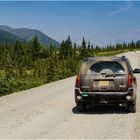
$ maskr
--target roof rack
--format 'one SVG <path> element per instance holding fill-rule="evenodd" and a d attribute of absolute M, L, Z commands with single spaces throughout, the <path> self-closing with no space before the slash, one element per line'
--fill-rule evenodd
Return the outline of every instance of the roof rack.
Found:
<path fill-rule="evenodd" d="M 125 54 L 124 56 L 123 54 L 122 59 L 126 59 Z"/>

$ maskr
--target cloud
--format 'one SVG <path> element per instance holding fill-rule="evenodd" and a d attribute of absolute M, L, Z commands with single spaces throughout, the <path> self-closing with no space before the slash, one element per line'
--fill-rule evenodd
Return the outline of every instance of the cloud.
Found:
<path fill-rule="evenodd" d="M 126 3 L 121 7 L 115 10 L 110 12 L 109 14 L 108 12 L 108 16 L 112 16 L 117 15 L 121 13 L 129 11 L 133 6 L 133 3 L 130 1 L 126 1 L 128 2 L 124 2 Z"/>

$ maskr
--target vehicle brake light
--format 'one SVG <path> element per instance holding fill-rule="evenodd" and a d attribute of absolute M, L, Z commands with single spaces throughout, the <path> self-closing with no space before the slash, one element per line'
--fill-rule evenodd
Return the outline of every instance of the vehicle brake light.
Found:
<path fill-rule="evenodd" d="M 132 75 L 128 75 L 128 82 L 129 86 L 133 86 L 133 79 Z"/>
<path fill-rule="evenodd" d="M 80 87 L 80 77 L 81 76 L 77 75 L 76 80 L 76 85 L 75 83 L 76 87 Z"/>

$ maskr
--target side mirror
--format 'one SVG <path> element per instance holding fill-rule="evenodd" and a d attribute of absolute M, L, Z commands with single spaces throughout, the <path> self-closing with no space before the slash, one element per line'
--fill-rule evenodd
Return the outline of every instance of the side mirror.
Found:
<path fill-rule="evenodd" d="M 134 74 L 139 73 L 140 73 L 140 69 L 137 68 L 133 70 L 133 72 Z"/>

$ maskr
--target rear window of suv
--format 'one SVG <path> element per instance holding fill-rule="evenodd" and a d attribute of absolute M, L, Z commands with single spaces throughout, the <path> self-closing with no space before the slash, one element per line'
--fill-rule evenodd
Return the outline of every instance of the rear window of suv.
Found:
<path fill-rule="evenodd" d="M 122 74 L 127 73 L 127 69 L 126 62 L 124 61 L 118 61 L 120 62 L 114 61 L 95 61 L 97 62 L 93 61 L 95 62 L 90 63 L 92 62 L 84 62 L 81 67 L 80 72 L 82 74 L 93 74 L 108 73 L 115 73 Z"/>
<path fill-rule="evenodd" d="M 118 62 L 112 61 L 100 61 L 96 63 L 91 66 L 90 69 L 92 71 L 95 73 L 124 73 L 125 71 L 124 67 L 120 64 Z"/>

